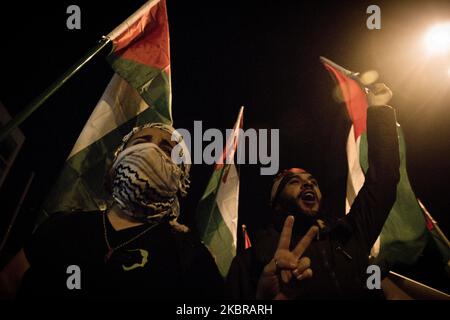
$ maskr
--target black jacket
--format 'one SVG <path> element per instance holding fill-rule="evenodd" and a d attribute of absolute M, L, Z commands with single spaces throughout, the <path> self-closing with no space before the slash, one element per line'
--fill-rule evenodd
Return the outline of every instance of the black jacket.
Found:
<path fill-rule="evenodd" d="M 365 182 L 354 202 L 348 215 L 331 224 L 321 234 L 319 240 L 313 242 L 306 251 L 304 255 L 311 259 L 311 267 L 314 274 L 312 278 L 300 281 L 298 299 L 363 299 L 377 297 L 381 294 L 378 290 L 368 290 L 366 284 L 368 276 L 366 272 L 370 250 L 381 231 L 385 221 L 396 198 L 396 187 L 399 180 L 399 158 L 395 114 L 391 107 L 369 107 L 367 126 L 369 168 L 366 174 Z M 232 264 L 227 281 L 227 296 L 236 299 L 254 299 L 258 280 L 264 266 L 273 258 L 279 238 L 279 233 L 274 229 L 269 229 L 261 232 L 254 240 L 253 247 L 236 256 Z M 301 235 L 297 235 L 297 239 L 293 238 L 291 244 L 296 244 Z"/>
<path fill-rule="evenodd" d="M 179 299 L 200 300 L 221 298 L 223 293 L 223 280 L 212 257 L 207 249 L 192 232 L 185 233 L 175 232 L 168 222 L 164 221 L 135 240 L 114 251 L 109 259 L 105 261 L 105 255 L 108 251 L 106 236 L 112 247 L 116 247 L 148 229 L 147 224 L 116 231 L 107 218 L 103 220 L 104 213 L 95 211 L 92 212 L 55 213 L 37 229 L 29 242 L 24 248 L 25 255 L 31 266 L 25 274 L 19 294 L 19 298 L 26 299 L 56 298 L 61 299 L 91 299 L 164 300 Z M 69 276 L 67 268 L 72 265 L 78 266 L 80 273 L 81 288 L 74 290 L 68 288 L 67 283 Z"/>

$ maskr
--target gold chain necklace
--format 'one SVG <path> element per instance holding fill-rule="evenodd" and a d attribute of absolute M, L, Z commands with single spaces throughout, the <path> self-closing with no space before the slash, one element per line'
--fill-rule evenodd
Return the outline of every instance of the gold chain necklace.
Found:
<path fill-rule="evenodd" d="M 108 248 L 108 252 L 105 254 L 104 259 L 105 264 L 107 263 L 113 253 L 117 250 L 123 247 L 139 238 L 152 229 L 157 225 L 156 223 L 147 228 L 135 236 L 128 240 L 114 247 L 111 247 L 111 246 L 108 239 L 106 223 L 106 217 L 105 217 L 107 213 L 105 212 L 103 216 L 104 236 L 106 244 Z"/>

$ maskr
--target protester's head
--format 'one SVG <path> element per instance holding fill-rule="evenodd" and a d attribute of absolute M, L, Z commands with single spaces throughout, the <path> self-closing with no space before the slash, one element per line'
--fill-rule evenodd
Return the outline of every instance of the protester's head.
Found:
<path fill-rule="evenodd" d="M 302 169 L 296 168 L 292 168 L 280 172 L 275 178 L 272 187 L 270 200 L 272 209 L 278 214 L 285 215 L 291 214 L 295 216 L 299 216 L 316 217 L 319 211 L 322 196 L 316 179 L 309 173 Z"/>
<path fill-rule="evenodd" d="M 176 145 L 180 153 L 188 154 L 188 150 L 182 140 L 182 136 L 177 133 L 173 127 L 158 122 L 137 127 L 124 137 L 122 143 L 115 153 L 113 163 L 109 175 L 110 190 L 114 201 L 125 214 L 141 221 L 156 222 L 166 219 L 179 226 L 176 221 L 180 211 L 178 197 L 186 195 L 189 184 L 189 173 L 190 165 L 186 163 L 177 164 L 171 159 L 172 151 Z"/>

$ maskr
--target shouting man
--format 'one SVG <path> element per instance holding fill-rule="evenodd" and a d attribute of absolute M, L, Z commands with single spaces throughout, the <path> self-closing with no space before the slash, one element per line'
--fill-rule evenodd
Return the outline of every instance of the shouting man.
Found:
<path fill-rule="evenodd" d="M 322 195 L 318 183 L 310 173 L 303 169 L 293 168 L 279 173 L 274 180 L 271 195 L 271 206 L 275 223 L 273 227 L 264 231 L 262 235 L 253 241 L 253 247 L 236 257 L 231 267 L 227 283 L 228 294 L 234 298 L 289 299 L 363 299 L 379 296 L 377 290 L 369 290 L 366 285 L 368 276 L 367 271 L 370 250 L 381 231 L 396 197 L 396 187 L 399 180 L 399 154 L 395 112 L 391 107 L 374 103 L 377 94 L 385 94 L 390 91 L 385 85 L 377 85 L 378 92 L 372 93 L 368 98 L 370 106 L 367 111 L 367 129 L 369 166 L 363 187 L 359 192 L 348 215 L 336 221 L 327 220 L 325 215 L 321 210 Z"/>

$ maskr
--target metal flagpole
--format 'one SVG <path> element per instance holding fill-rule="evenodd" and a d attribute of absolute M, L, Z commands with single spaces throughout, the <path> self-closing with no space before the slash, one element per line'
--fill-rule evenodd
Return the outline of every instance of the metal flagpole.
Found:
<path fill-rule="evenodd" d="M 36 110 L 51 96 L 68 80 L 80 69 L 96 55 L 116 38 L 123 33 L 147 11 L 158 4 L 161 0 L 149 0 L 128 18 L 107 35 L 102 37 L 98 44 L 94 47 L 74 65 L 53 83 L 39 96 L 29 104 L 15 117 L 7 123 L 4 127 L 0 129 L 0 143 L 9 135 L 9 133 L 13 130 L 32 114 Z"/>

